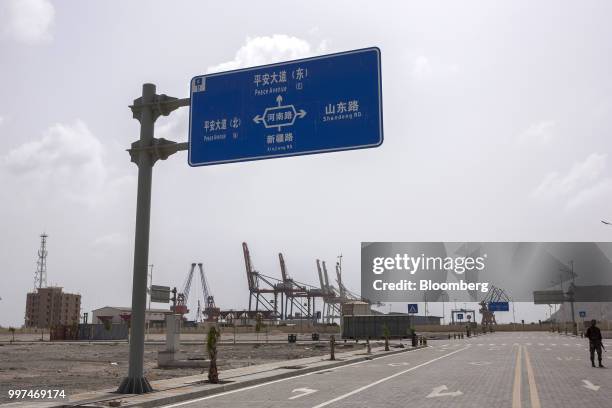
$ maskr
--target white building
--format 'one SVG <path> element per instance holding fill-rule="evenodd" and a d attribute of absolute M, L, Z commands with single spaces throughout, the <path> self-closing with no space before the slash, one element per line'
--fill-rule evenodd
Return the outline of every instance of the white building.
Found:
<path fill-rule="evenodd" d="M 120 307 L 106 306 L 92 311 L 92 324 L 98 324 L 102 323 L 106 320 L 108 320 L 112 323 L 121 323 L 129 319 L 131 315 L 131 307 Z M 146 310 L 145 319 L 150 321 L 153 324 L 163 324 L 165 321 L 165 315 L 172 312 L 168 309 L 149 309 L 151 310 Z"/>

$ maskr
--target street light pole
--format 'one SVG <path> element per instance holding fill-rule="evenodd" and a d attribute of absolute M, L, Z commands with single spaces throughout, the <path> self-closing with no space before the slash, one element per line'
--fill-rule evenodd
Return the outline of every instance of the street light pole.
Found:
<path fill-rule="evenodd" d="M 179 150 L 187 150 L 187 143 L 179 144 L 162 138 L 154 139 L 154 124 L 157 118 L 161 115 L 167 116 L 174 110 L 181 106 L 189 106 L 190 99 L 179 99 L 157 94 L 155 84 L 143 84 L 141 97 L 135 100 L 131 108 L 134 118 L 140 121 L 140 139 L 133 143 L 128 151 L 132 160 L 138 167 L 138 181 L 134 257 L 132 295 L 132 304 L 128 376 L 123 379 L 117 391 L 123 394 L 140 394 L 152 391 L 152 387 L 144 376 L 144 366 L 145 312 L 146 312 L 150 221 L 152 174 L 153 166 L 158 159 L 164 160 Z"/>

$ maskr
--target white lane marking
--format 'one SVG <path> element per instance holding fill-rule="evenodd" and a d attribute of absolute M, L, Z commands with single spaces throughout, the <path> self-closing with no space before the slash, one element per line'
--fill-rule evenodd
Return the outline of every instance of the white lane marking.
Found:
<path fill-rule="evenodd" d="M 387 365 L 392 367 L 405 366 L 409 365 L 409 363 L 407 362 L 398 362 L 394 363 L 388 363 Z"/>
<path fill-rule="evenodd" d="M 356 389 L 352 391 L 327 401 L 313 407 L 314 408 L 320 408 L 331 404 L 341 400 L 358 393 L 369 388 L 416 369 L 432 363 L 439 360 L 470 348 L 470 345 L 444 355 L 433 359 L 410 368 L 394 374 L 383 378 L 369 384 Z"/>
<path fill-rule="evenodd" d="M 220 393 L 204 397 L 198 398 L 163 406 L 162 408 L 172 408 L 197 402 L 210 399 L 245 391 L 262 387 L 307 376 L 319 373 L 323 371 L 328 371 L 341 369 L 347 367 L 356 366 L 373 361 L 374 360 L 364 360 L 353 363 L 333 368 L 322 368 L 319 370 L 291 377 L 284 378 L 263 383 L 247 387 Z M 398 356 L 393 354 L 379 357 L 376 360 L 391 357 L 396 357 Z M 429 348 L 421 348 L 411 351 L 416 352 L 422 350 L 426 350 Z"/>
<path fill-rule="evenodd" d="M 453 397 L 458 396 L 464 394 L 459 390 L 452 392 L 441 392 L 448 389 L 449 388 L 445 385 L 441 385 L 432 389 L 432 392 L 425 397 L 427 398 L 442 397 L 447 396 L 451 396 Z"/>
<path fill-rule="evenodd" d="M 538 343 L 539 346 L 544 346 L 544 344 L 542 343 Z"/>
<path fill-rule="evenodd" d="M 587 380 L 583 380 L 581 381 L 585 384 L 582 385 L 583 387 L 593 391 L 598 391 L 600 388 L 600 386 L 594 384 Z"/>
<path fill-rule="evenodd" d="M 290 400 L 296 399 L 316 392 L 319 390 L 316 390 L 308 388 L 298 388 L 293 390 L 292 389 L 292 393 L 298 392 L 301 393 L 288 398 Z"/>

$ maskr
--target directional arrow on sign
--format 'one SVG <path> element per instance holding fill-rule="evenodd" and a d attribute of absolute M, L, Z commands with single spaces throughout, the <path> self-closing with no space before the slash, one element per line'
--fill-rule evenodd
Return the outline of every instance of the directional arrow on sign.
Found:
<path fill-rule="evenodd" d="M 453 392 L 442 392 L 448 389 L 449 388 L 445 385 L 440 385 L 442 386 L 435 387 L 432 391 L 426 398 L 442 397 L 447 396 L 451 396 L 453 397 L 458 396 L 463 394 L 462 392 L 458 390 Z"/>
<path fill-rule="evenodd" d="M 296 113 L 296 117 L 301 118 L 302 118 L 306 115 L 306 111 L 305 111 L 302 109 L 301 109 Z"/>
<path fill-rule="evenodd" d="M 316 392 L 317 392 L 317 390 L 306 388 L 300 388 L 292 390 L 292 393 L 298 392 L 301 394 L 295 395 L 294 396 L 287 398 L 290 400 L 296 399 L 313 393 Z"/>
<path fill-rule="evenodd" d="M 593 391 L 598 391 L 600 388 L 600 386 L 594 384 L 587 380 L 583 380 L 581 381 L 585 384 L 582 385 L 583 387 Z"/>

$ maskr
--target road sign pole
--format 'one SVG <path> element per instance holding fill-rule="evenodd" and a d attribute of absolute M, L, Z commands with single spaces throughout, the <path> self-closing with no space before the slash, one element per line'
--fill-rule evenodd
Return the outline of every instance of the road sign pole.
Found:
<path fill-rule="evenodd" d="M 150 219 L 152 176 L 153 166 L 158 159 L 164 160 L 177 151 L 187 149 L 186 144 L 180 144 L 162 139 L 154 139 L 154 122 L 161 115 L 167 115 L 176 108 L 188 105 L 190 99 L 182 100 L 156 94 L 156 88 L 154 84 L 144 84 L 142 90 L 142 96 L 134 101 L 131 107 L 135 119 L 140 120 L 140 139 L 133 143 L 129 152 L 132 160 L 138 167 L 138 184 L 133 274 L 131 324 L 130 329 L 130 340 L 128 376 L 124 378 L 118 389 L 119 393 L 141 394 L 151 392 L 152 388 L 144 375 L 143 363 L 144 359 L 145 319 L 147 292 Z"/>
<path fill-rule="evenodd" d="M 143 372 L 144 342 L 144 332 L 146 297 L 150 220 L 151 194 L 153 161 L 150 154 L 142 149 L 137 155 L 138 177 L 137 204 L 134 255 L 132 297 L 131 328 L 128 377 L 124 378 L 118 390 L 121 393 L 132 393 L 139 394 L 153 391 Z M 141 101 L 143 105 L 139 110 L 141 114 L 137 118 L 141 125 L 139 142 L 141 147 L 152 145 L 154 130 L 154 118 L 152 107 L 147 105 L 154 102 L 156 87 L 152 84 L 144 84 Z"/>

